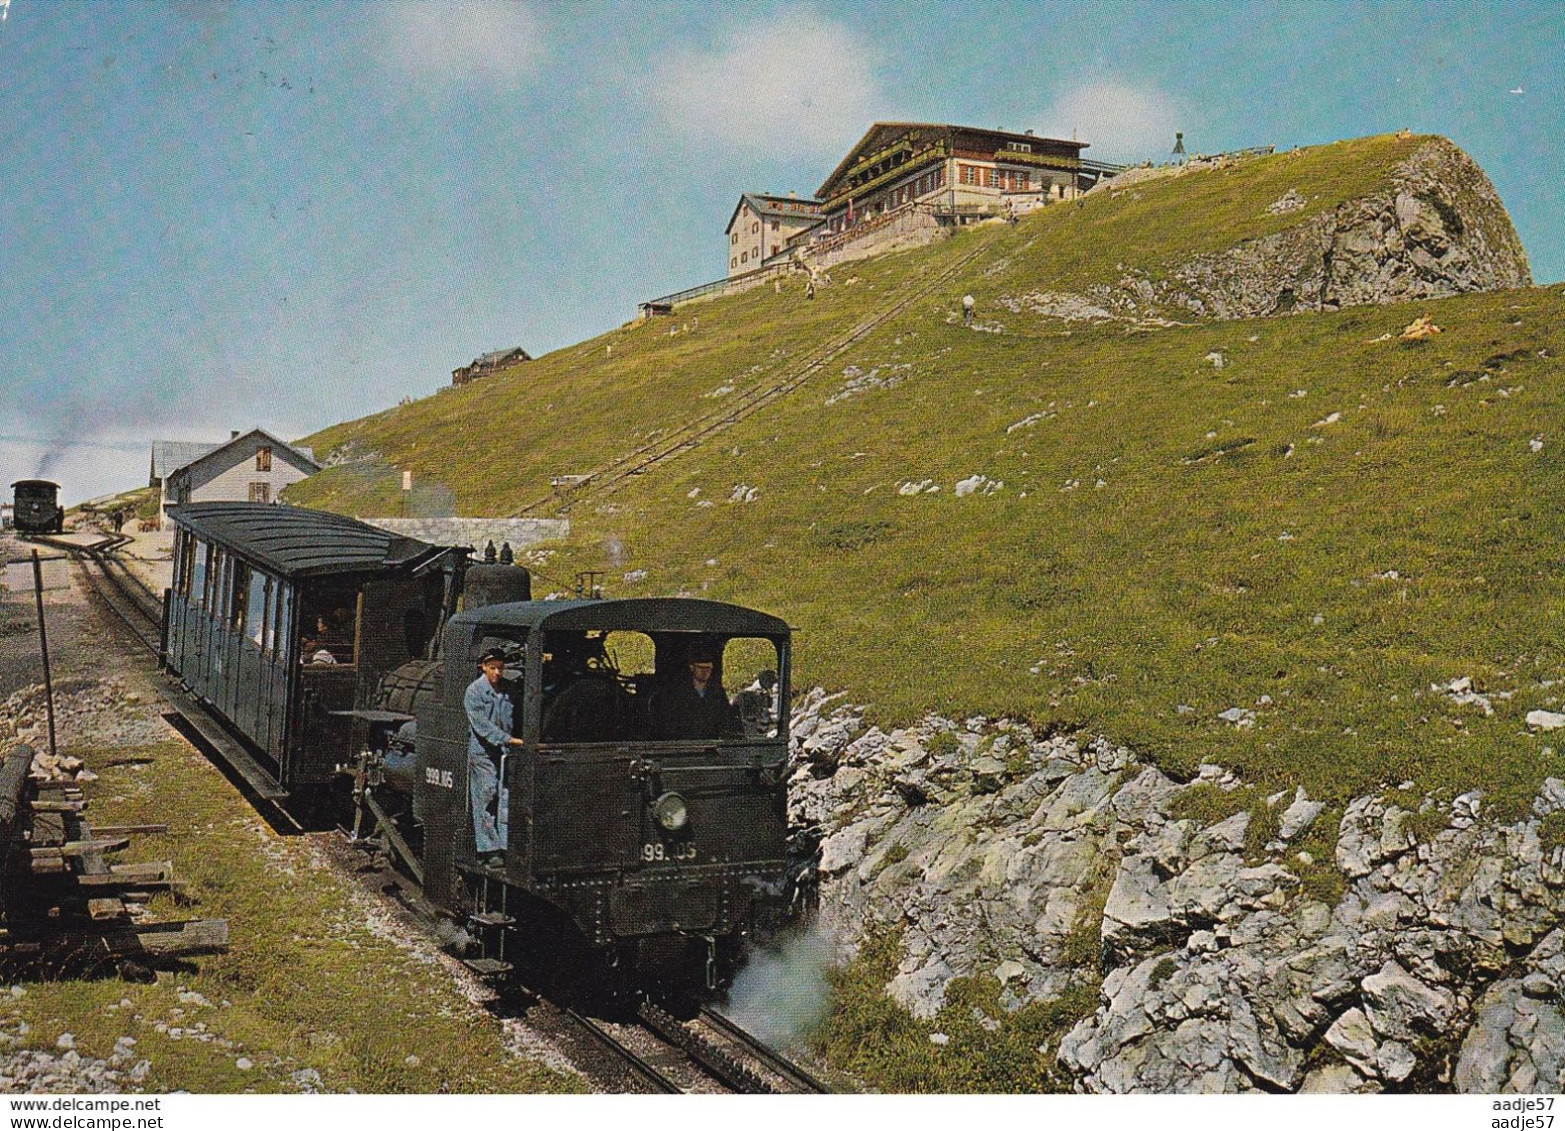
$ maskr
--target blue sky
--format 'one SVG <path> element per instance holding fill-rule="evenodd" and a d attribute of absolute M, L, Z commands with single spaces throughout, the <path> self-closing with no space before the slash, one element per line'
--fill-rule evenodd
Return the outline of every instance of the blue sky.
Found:
<path fill-rule="evenodd" d="M 1303 145 L 1405 128 L 1448 135 L 1484 165 L 1514 218 L 1539 283 L 1565 279 L 1559 185 L 1565 182 L 1565 10 L 1557 3 L 827 3 L 351 2 L 0 0 L 0 475 L 57 477 L 74 501 L 144 480 L 150 439 L 217 439 L 257 424 L 289 437 L 435 390 L 476 353 L 517 344 L 540 354 L 630 319 L 637 301 L 723 275 L 725 222 L 741 190 L 811 192 L 874 119 L 940 120 L 1083 138 L 1103 160 L 1163 159 L 1178 128 L 1192 150 Z"/>

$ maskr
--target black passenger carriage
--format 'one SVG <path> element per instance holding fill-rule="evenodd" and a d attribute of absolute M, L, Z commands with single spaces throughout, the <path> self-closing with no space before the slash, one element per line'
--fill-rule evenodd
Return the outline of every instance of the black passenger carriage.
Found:
<path fill-rule="evenodd" d="M 173 583 L 165 602 L 165 665 L 243 739 L 251 767 L 283 793 L 329 782 L 339 765 L 353 757 L 354 719 L 342 713 L 373 699 L 382 676 L 407 661 L 424 655 L 454 588 L 467 552 L 401 537 L 340 515 L 285 506 L 244 503 L 204 503 L 171 508 L 176 528 Z"/>
<path fill-rule="evenodd" d="M 787 865 L 785 788 L 789 639 L 785 621 L 739 606 L 682 598 L 622 600 L 535 601 L 478 608 L 452 617 L 444 632 L 445 683 L 437 699 L 418 711 L 418 778 L 425 823 L 425 887 L 438 904 L 461 906 L 464 887 L 479 893 L 474 910 L 528 919 L 534 898 L 563 911 L 585 938 L 636 969 L 675 967 L 684 958 L 712 967 L 724 945 L 739 941 L 757 910 L 779 898 Z M 525 741 L 506 755 L 503 776 L 509 788 L 509 839 L 502 874 L 477 862 L 466 792 L 468 737 L 461 697 L 477 672 L 476 659 L 494 646 L 507 651 L 515 734 Z M 689 711 L 690 658 L 704 654 L 713 660 L 712 711 Z"/>
<path fill-rule="evenodd" d="M 13 523 L 16 530 L 28 534 L 57 534 L 63 531 L 64 510 L 58 503 L 59 484 L 41 479 L 22 479 L 11 484 L 14 494 Z"/>

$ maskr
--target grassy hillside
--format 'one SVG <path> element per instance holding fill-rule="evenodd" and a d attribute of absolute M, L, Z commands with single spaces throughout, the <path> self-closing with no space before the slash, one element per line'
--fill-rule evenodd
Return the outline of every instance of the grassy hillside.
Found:
<path fill-rule="evenodd" d="M 1384 185 L 1388 169 L 1419 142 L 1377 137 L 1141 185 L 911 252 L 840 267 L 814 303 L 795 284 L 681 309 L 676 318 L 623 328 L 482 383 L 319 433 L 305 442 L 368 456 L 289 491 L 295 501 L 362 513 L 393 510 L 397 468 L 453 491 L 461 513 L 505 513 L 546 492 L 549 476 L 583 472 L 755 382 L 786 373 L 789 359 L 883 307 L 920 277 L 984 240 L 978 259 L 784 400 L 616 491 L 574 507 L 572 539 L 541 566 L 550 581 L 584 568 L 608 569 L 611 596 L 690 592 L 762 606 L 798 626 L 798 680 L 845 688 L 891 724 L 925 711 L 1022 715 L 1042 725 L 1089 728 L 1148 752 L 1174 773 L 1218 761 L 1266 784 L 1304 783 L 1319 797 L 1409 780 L 1437 792 L 1483 785 L 1497 804 L 1515 806 L 1545 774 L 1565 774 L 1565 742 L 1528 734 L 1526 711 L 1559 704 L 1565 679 L 1558 572 L 1565 522 L 1554 503 L 1562 483 L 1561 287 L 1324 314 L 1146 330 L 1064 323 L 1003 308 L 995 299 L 1027 289 L 1077 289 L 1262 234 Z M 1426 342 L 1400 343 L 1395 333 L 1424 313 L 1446 330 Z M 1463 676 L 1488 699 L 1489 709 L 1430 689 Z M 1310 203 L 1288 217 L 1264 209 L 1292 187 Z M 959 326 L 962 293 L 978 297 L 978 328 Z M 1234 706 L 1255 712 L 1248 726 L 1217 717 Z M 959 481 L 986 478 L 959 498 Z"/>

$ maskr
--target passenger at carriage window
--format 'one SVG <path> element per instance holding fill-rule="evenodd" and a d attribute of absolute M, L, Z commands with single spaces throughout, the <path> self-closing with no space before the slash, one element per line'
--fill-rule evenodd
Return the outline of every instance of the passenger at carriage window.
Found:
<path fill-rule="evenodd" d="M 664 707 L 664 726 L 667 737 L 704 739 L 735 736 L 742 733 L 738 719 L 719 680 L 715 679 L 715 651 L 702 645 L 691 649 L 685 660 L 690 679 L 678 681 L 668 694 Z"/>
<path fill-rule="evenodd" d="M 351 651 L 351 646 L 333 625 L 324 613 L 315 617 L 315 630 L 304 637 L 301 643 L 302 662 L 309 664 L 335 664 L 340 662 L 338 654 L 345 655 Z"/>
<path fill-rule="evenodd" d="M 506 748 L 522 745 L 522 740 L 512 735 L 514 706 L 508 688 L 503 681 L 506 654 L 500 649 L 491 647 L 479 659 L 480 675 L 469 685 L 464 695 L 464 707 L 469 725 L 468 760 L 469 799 L 472 811 L 476 852 L 486 867 L 502 866 L 507 842 L 508 794 L 501 779 L 501 761 Z"/>

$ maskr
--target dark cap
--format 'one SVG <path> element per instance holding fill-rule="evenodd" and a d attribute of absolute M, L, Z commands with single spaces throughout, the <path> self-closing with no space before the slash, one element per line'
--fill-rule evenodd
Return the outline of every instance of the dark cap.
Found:
<path fill-rule="evenodd" d="M 484 651 L 477 662 L 480 666 L 492 660 L 498 660 L 504 662 L 507 658 L 505 653 L 502 649 L 493 647 Z"/>
<path fill-rule="evenodd" d="M 716 650 L 709 645 L 694 645 L 688 650 L 686 660 L 687 664 L 706 663 L 715 663 L 716 657 Z"/>

